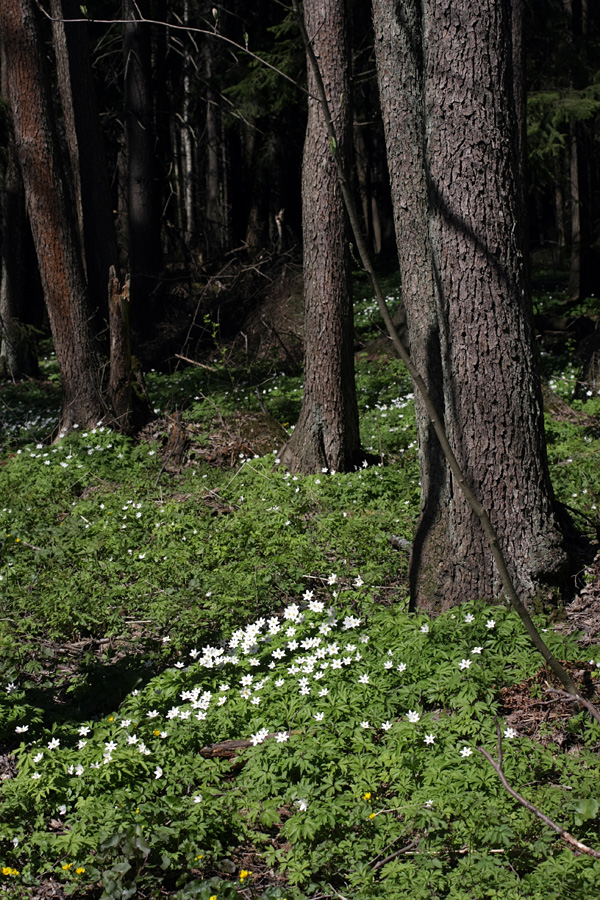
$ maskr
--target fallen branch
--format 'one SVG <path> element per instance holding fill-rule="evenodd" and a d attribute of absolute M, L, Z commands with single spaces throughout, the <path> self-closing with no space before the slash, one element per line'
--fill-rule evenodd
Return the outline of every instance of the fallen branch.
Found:
<path fill-rule="evenodd" d="M 498 754 L 500 762 L 496 762 L 486 750 L 480 746 L 478 750 L 495 770 L 508 793 L 521 805 L 553 830 L 573 849 L 600 860 L 600 853 L 584 844 L 551 819 L 514 789 L 508 782 L 501 766 L 502 755 L 501 750 L 501 743 L 502 739 L 498 722 L 496 722 L 498 737 Z"/>
<path fill-rule="evenodd" d="M 372 861 L 371 866 L 372 870 L 375 871 L 382 867 L 396 857 L 416 848 L 419 845 L 414 841 L 410 841 L 407 845 L 394 852 L 377 862 L 374 861 L 378 860 L 378 856 Z M 404 835 L 400 835 L 396 840 L 398 840 Z M 392 845 L 390 844 L 384 849 L 386 849 Z"/>
<path fill-rule="evenodd" d="M 42 552 L 42 548 L 40 548 L 27 542 L 22 540 L 20 543 L 21 543 L 21 545 L 38 552 Z"/>
<path fill-rule="evenodd" d="M 176 352 L 175 357 L 192 365 L 198 367 L 214 372 L 218 371 L 215 367 L 205 364 L 187 357 L 177 353 Z"/>
<path fill-rule="evenodd" d="M 200 755 L 204 758 L 212 758 L 231 759 L 235 757 L 240 750 L 247 749 L 255 744 L 251 739 L 230 739 L 203 747 L 200 751 Z M 274 731 L 265 736 L 264 740 L 268 740 L 277 736 Z M 289 732 L 292 733 L 300 733 L 298 732 Z"/>

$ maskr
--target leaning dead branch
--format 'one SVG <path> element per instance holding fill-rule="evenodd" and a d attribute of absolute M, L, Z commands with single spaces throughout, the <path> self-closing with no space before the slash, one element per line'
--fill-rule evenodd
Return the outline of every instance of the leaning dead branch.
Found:
<path fill-rule="evenodd" d="M 481 746 L 477 748 L 482 755 L 490 764 L 494 768 L 507 792 L 521 805 L 558 834 L 563 841 L 573 850 L 591 856 L 596 859 L 600 859 L 600 853 L 584 844 L 547 816 L 539 809 L 515 790 L 509 783 L 502 768 L 502 739 L 499 725 L 496 721 L 498 737 L 498 762 Z"/>

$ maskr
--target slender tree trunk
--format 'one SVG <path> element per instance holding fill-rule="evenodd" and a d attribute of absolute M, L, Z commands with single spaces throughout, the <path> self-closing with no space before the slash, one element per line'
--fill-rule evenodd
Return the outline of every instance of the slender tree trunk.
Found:
<path fill-rule="evenodd" d="M 52 125 L 48 84 L 33 0 L 4 0 L 0 5 L 0 26 L 12 123 L 25 191 L 26 201 L 62 383 L 63 401 L 60 428 L 67 429 L 73 425 L 88 426 L 99 420 L 105 412 L 101 399 L 99 365 L 93 349 L 89 323 L 90 317 L 75 221 L 65 195 L 56 139 Z"/>
<path fill-rule="evenodd" d="M 578 125 L 573 116 L 569 119 L 569 153 L 570 187 L 571 237 L 570 271 L 569 278 L 569 295 L 573 301 L 581 298 L 582 266 L 582 235 L 579 154 Z"/>
<path fill-rule="evenodd" d="M 125 66 L 125 121 L 128 161 L 128 225 L 132 315 L 134 327 L 141 332 L 147 331 L 150 321 L 148 306 L 150 296 L 157 285 L 157 276 L 161 269 L 160 206 L 161 197 L 156 168 L 156 136 L 153 103 L 151 37 L 150 25 L 140 21 L 140 14 L 149 18 L 150 9 L 149 0 L 123 0 L 123 18 L 128 20 L 124 26 L 123 39 Z"/>
<path fill-rule="evenodd" d="M 206 39 L 203 45 L 202 51 L 205 88 L 204 152 L 205 164 L 205 227 L 208 256 L 217 257 L 226 246 L 226 225 L 227 217 L 224 199 L 225 182 L 222 161 L 222 143 L 221 118 L 218 94 L 214 87 L 214 67 L 215 39 Z"/>
<path fill-rule="evenodd" d="M 345 210 L 320 104 L 310 96 L 302 175 L 305 317 L 305 361 L 304 396 L 300 416 L 292 437 L 282 452 L 282 461 L 294 471 L 315 472 L 323 468 L 346 471 L 361 460 L 353 361 L 353 331 L 350 265 L 345 232 L 346 222 Z M 318 59 L 331 106 L 338 150 L 346 158 L 351 150 L 351 117 L 344 3 L 339 0 L 308 0 L 304 5 L 306 27 Z M 311 96 L 316 94 L 314 73 L 309 65 L 308 86 Z"/>
<path fill-rule="evenodd" d="M 183 234 L 188 251 L 194 248 L 196 241 L 196 230 L 194 200 L 194 140 L 191 113 L 191 92 L 193 67 L 191 55 L 186 43 L 184 50 L 183 89 L 180 138 L 181 146 L 181 188 L 183 196 L 183 207 L 185 218 Z M 190 17 L 189 0 L 184 0 L 183 9 L 183 18 L 184 24 L 189 24 Z"/>
<path fill-rule="evenodd" d="M 374 0 L 377 61 L 411 355 L 430 390 L 456 456 L 501 537 L 511 573 L 523 596 L 531 598 L 563 575 L 566 558 L 555 517 L 545 451 L 541 399 L 537 373 L 524 257 L 523 212 L 516 113 L 512 88 L 511 9 L 506 0 L 485 0 L 459 5 L 448 0 Z M 423 506 L 410 563 L 412 605 L 436 612 L 469 598 L 498 596 L 501 588 L 482 530 L 450 474 L 421 404 L 417 404 Z"/>
<path fill-rule="evenodd" d="M 557 268 L 561 268 L 562 266 L 567 243 L 566 238 L 565 211 L 564 192 L 562 182 L 562 173 L 559 172 L 556 178 L 555 187 L 555 205 L 556 227 L 556 262 Z"/>

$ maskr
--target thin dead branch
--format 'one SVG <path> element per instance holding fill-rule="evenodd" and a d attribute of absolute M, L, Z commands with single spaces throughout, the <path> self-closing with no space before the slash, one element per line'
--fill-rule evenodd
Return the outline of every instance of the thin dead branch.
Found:
<path fill-rule="evenodd" d="M 568 692 L 553 688 L 547 688 L 548 692 L 561 697 L 573 703 L 578 703 L 585 707 L 595 721 L 596 720 L 600 725 L 600 714 L 597 708 L 588 700 L 580 695 L 573 696 Z"/>
<path fill-rule="evenodd" d="M 557 833 L 568 846 L 575 851 L 600 859 L 600 853 L 584 844 L 547 816 L 539 809 L 515 790 L 509 783 L 502 769 L 502 740 L 498 723 L 496 722 L 498 734 L 498 754 L 499 762 L 496 762 L 490 754 L 483 747 L 479 746 L 478 750 L 494 769 L 508 793 L 521 805 Z"/>

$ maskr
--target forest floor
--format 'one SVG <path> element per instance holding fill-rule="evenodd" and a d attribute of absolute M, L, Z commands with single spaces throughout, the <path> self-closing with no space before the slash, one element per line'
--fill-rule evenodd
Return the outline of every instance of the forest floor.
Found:
<path fill-rule="evenodd" d="M 173 312 L 161 370 L 145 374 L 156 417 L 134 442 L 99 427 L 49 444 L 60 399 L 56 362 L 49 348 L 42 381 L 1 387 L 4 443 L 0 459 L 0 590 L 0 893 L 12 898 L 192 898 L 288 900 L 438 898 L 595 900 L 600 876 L 598 856 L 578 851 L 507 793 L 481 750 L 502 761 L 504 776 L 527 800 L 585 844 L 600 852 L 600 727 L 563 698 L 508 607 L 471 603 L 434 619 L 407 612 L 407 559 L 420 502 L 413 397 L 404 366 L 388 356 L 374 302 L 360 283 L 356 295 L 357 377 L 363 447 L 381 460 L 347 475 L 289 476 L 277 458 L 300 409 L 302 329 L 297 274 L 290 260 L 287 273 L 226 270 L 184 290 L 188 319 Z M 593 306 L 571 313 L 564 296 L 554 290 L 536 298 L 546 388 L 548 449 L 554 489 L 583 535 L 586 550 L 566 608 L 536 617 L 551 648 L 597 704 L 600 698 L 600 557 L 596 554 L 600 521 L 600 399 L 593 384 L 582 382 L 581 316 L 594 323 Z M 243 294 L 253 301 L 231 330 L 211 298 L 226 292 L 233 310 Z M 387 286 L 391 304 L 398 304 L 394 281 Z M 191 306 L 201 327 L 189 327 Z"/>

